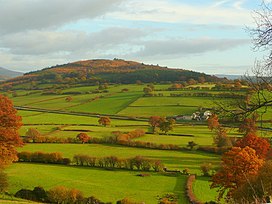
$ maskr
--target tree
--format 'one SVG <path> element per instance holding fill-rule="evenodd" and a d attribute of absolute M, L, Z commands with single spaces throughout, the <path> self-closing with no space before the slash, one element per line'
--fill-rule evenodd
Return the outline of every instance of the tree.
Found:
<path fill-rule="evenodd" d="M 147 95 L 152 95 L 153 90 L 151 89 L 153 88 L 148 87 L 144 87 L 143 90 L 144 94 Z"/>
<path fill-rule="evenodd" d="M 247 146 L 248 147 L 242 148 L 238 147 L 234 147 L 229 151 L 225 153 L 222 157 L 222 162 L 220 170 L 212 177 L 212 181 L 211 188 L 218 188 L 219 196 L 218 194 L 218 199 L 221 199 L 227 190 L 227 198 L 230 198 L 233 193 L 237 188 L 241 186 L 252 176 L 257 175 L 259 170 L 263 164 L 263 160 L 259 158 L 256 154 L 255 150 Z"/>
<path fill-rule="evenodd" d="M 98 121 L 99 124 L 105 126 L 110 125 L 111 121 L 109 117 L 107 116 L 101 116 Z"/>
<path fill-rule="evenodd" d="M 90 139 L 90 137 L 85 133 L 79 133 L 76 138 L 82 142 L 82 144 L 87 143 Z"/>
<path fill-rule="evenodd" d="M 187 145 L 187 147 L 189 147 L 191 151 L 195 146 L 198 146 L 196 145 L 198 144 L 193 141 L 189 141 Z"/>
<path fill-rule="evenodd" d="M 162 118 L 159 125 L 160 130 L 164 132 L 165 134 L 171 130 L 173 130 L 173 127 L 176 121 L 175 120 L 171 118 L 167 119 L 166 118 Z"/>
<path fill-rule="evenodd" d="M 254 115 L 250 118 L 245 118 L 243 122 L 239 127 L 239 132 L 244 133 L 246 134 L 244 135 L 251 134 L 256 134 L 256 133 L 258 129 L 258 128 L 256 124 L 257 116 Z"/>
<path fill-rule="evenodd" d="M 210 176 L 211 175 L 210 172 L 211 171 L 213 167 L 211 163 L 204 163 L 200 165 L 200 169 L 204 177 L 205 176 Z"/>
<path fill-rule="evenodd" d="M 12 101 L 6 97 L 2 95 L 0 95 L 0 153 L 1 151 L 0 158 L 0 166 L 3 165 L 9 164 L 12 162 L 17 160 L 17 154 L 16 147 L 20 147 L 23 143 L 18 133 L 19 128 L 22 126 L 21 117 L 17 115 L 17 112 L 13 105 Z"/>
<path fill-rule="evenodd" d="M 250 87 L 251 96 L 249 101 L 241 99 L 234 100 L 230 102 L 218 103 L 219 107 L 225 116 L 227 115 L 233 118 L 245 118 L 249 116 L 253 113 L 257 111 L 265 113 L 272 107 L 272 96 L 271 98 L 272 90 L 272 25 L 272 2 L 263 0 L 259 10 L 254 11 L 253 16 L 255 23 L 255 28 L 248 28 L 249 33 L 252 38 L 254 50 L 257 51 L 261 51 L 265 54 L 260 60 L 256 60 L 255 64 L 250 73 L 245 74 L 244 79 L 247 83 L 247 86 Z"/>
<path fill-rule="evenodd" d="M 267 139 L 258 137 L 256 134 L 252 133 L 249 133 L 246 135 L 241 139 L 236 142 L 235 146 L 238 147 L 243 148 L 247 146 L 250 147 L 256 151 L 256 153 L 259 157 L 260 158 L 265 159 L 270 149 L 270 145 Z"/>
<path fill-rule="evenodd" d="M 26 131 L 26 136 L 30 138 L 34 138 L 33 139 L 42 135 L 41 134 L 36 128 L 29 128 L 27 132 Z"/>
<path fill-rule="evenodd" d="M 48 198 L 51 202 L 56 203 L 81 203 L 84 197 L 83 196 L 82 192 L 78 191 L 80 190 L 73 189 L 69 189 L 63 186 L 58 186 L 54 188 L 53 188 L 48 191 Z"/>
<path fill-rule="evenodd" d="M 151 116 L 149 119 L 149 125 L 151 126 L 151 130 L 153 134 L 158 126 L 159 128 L 160 123 L 162 119 L 160 116 Z"/>
<path fill-rule="evenodd" d="M 218 117 L 216 114 L 212 114 L 208 119 L 207 121 L 208 123 L 208 127 L 212 132 L 215 128 L 216 130 L 219 126 L 220 128 L 220 125 Z"/>
<path fill-rule="evenodd" d="M 230 139 L 227 135 L 227 130 L 225 128 L 221 127 L 217 128 L 216 128 L 214 132 L 213 141 L 214 139 L 214 144 L 218 147 L 228 147 L 232 146 L 232 143 Z"/>
<path fill-rule="evenodd" d="M 271 203 L 271 196 L 269 199 L 269 197 L 272 193 L 272 189 L 271 185 L 272 181 L 272 160 L 267 160 L 260 170 L 257 176 L 251 177 L 245 184 L 240 187 L 234 192 L 232 197 L 236 204 L 237 203 L 246 203 L 243 201 L 247 201 L 247 203 Z"/>

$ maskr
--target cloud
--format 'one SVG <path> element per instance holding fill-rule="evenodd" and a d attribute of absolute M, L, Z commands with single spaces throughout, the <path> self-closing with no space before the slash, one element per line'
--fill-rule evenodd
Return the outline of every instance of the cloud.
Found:
<path fill-rule="evenodd" d="M 21 33 L 17 33 L 3 36 L 0 40 L 0 47 L 9 51 L 9 53 L 20 55 L 41 55 L 53 53 L 63 54 L 62 55 L 84 51 L 88 52 L 91 51 L 96 52 L 100 50 L 106 51 L 108 49 L 113 49 L 125 44 L 130 43 L 135 40 L 138 40 L 149 34 L 147 32 L 140 29 L 129 28 L 115 27 L 111 27 L 97 32 L 90 33 L 78 31 L 65 31 L 61 32 L 53 31 L 30 31 Z"/>
<path fill-rule="evenodd" d="M 22 0 L 18 1 L 0 0 L 0 33 L 5 33 L 20 32 L 30 30 L 36 30 L 48 28 L 61 26 L 68 23 L 77 21 L 81 19 L 92 19 L 103 15 L 111 10 L 115 10 L 118 6 L 123 0 L 56 0 Z"/>
<path fill-rule="evenodd" d="M 177 56 L 184 56 L 200 54 L 208 52 L 216 51 L 220 51 L 220 52 L 235 48 L 236 47 L 250 43 L 249 40 L 243 39 L 222 39 L 202 38 L 192 39 L 181 40 L 177 39 L 159 40 L 146 42 L 143 49 L 137 54 L 144 57 L 151 56 L 172 56 L 170 57 Z"/>
<path fill-rule="evenodd" d="M 235 3 L 230 7 L 223 7 L 222 5 L 229 2 L 228 0 L 224 1 L 219 1 L 219 3 L 210 5 L 209 4 L 203 5 L 193 5 L 182 3 L 174 3 L 167 0 L 150 0 L 143 3 L 139 0 L 131 0 L 123 2 L 121 7 L 124 9 L 109 13 L 105 16 L 113 17 L 117 19 L 135 20 L 142 21 L 162 22 L 173 23 L 178 23 L 183 22 L 197 24 L 212 24 L 210 23 L 218 24 L 243 25 L 251 23 L 250 18 L 250 11 L 245 9 L 241 10 L 242 0 Z"/>

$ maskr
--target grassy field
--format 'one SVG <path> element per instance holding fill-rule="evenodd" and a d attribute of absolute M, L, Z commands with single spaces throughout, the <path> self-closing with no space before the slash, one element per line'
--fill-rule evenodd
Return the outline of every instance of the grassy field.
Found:
<path fill-rule="evenodd" d="M 210 185 L 209 187 L 210 181 L 209 183 L 210 178 L 208 177 L 198 176 L 195 181 L 193 187 L 193 191 L 196 196 L 198 200 L 205 201 L 215 201 L 218 194 L 217 193 L 216 189 L 210 189 Z"/>
<path fill-rule="evenodd" d="M 161 160 L 163 164 L 165 164 L 167 168 L 172 169 L 178 169 L 182 170 L 188 168 L 191 173 L 195 173 L 200 174 L 200 169 L 199 167 L 202 163 L 209 162 L 213 163 L 216 166 L 219 162 L 219 156 L 217 155 L 207 153 L 191 151 L 187 151 L 183 152 L 179 151 L 157 150 L 137 148 L 127 147 L 116 145 L 89 144 L 88 144 L 28 144 L 23 147 L 18 151 L 29 151 L 33 152 L 37 151 L 50 152 L 61 152 L 64 156 L 72 159 L 75 154 L 87 154 L 85 155 L 100 157 L 113 155 L 121 158 L 125 158 L 134 157 L 140 155 L 152 159 Z"/>
<path fill-rule="evenodd" d="M 22 188 L 27 188 L 31 189 L 36 186 L 42 186 L 46 189 L 49 189 L 53 187 L 62 185 L 71 188 L 81 189 L 85 196 L 90 196 L 92 195 L 104 201 L 111 202 L 127 197 L 132 198 L 138 201 L 145 201 L 145 203 L 157 203 L 157 199 L 167 193 L 176 193 L 179 197 L 179 203 L 186 204 L 186 199 L 184 199 L 184 192 L 183 187 L 185 184 L 185 177 L 182 176 L 178 177 L 173 177 L 152 173 L 147 177 L 143 177 L 135 176 L 139 173 L 135 171 L 113 171 L 79 167 L 70 167 L 54 165 L 28 164 L 17 163 L 7 169 L 7 173 L 9 174 L 10 186 L 10 192 L 14 193 Z"/>
<path fill-rule="evenodd" d="M 156 84 L 154 94 L 163 93 L 161 97 L 143 97 L 143 89 L 147 85 L 110 85 L 106 92 L 96 93 L 90 93 L 96 90 L 99 86 L 80 86 L 63 89 L 61 93 L 70 92 L 82 92 L 82 94 L 70 95 L 73 101 L 65 102 L 67 94 L 53 95 L 42 95 L 42 91 L 34 91 L 17 90 L 18 97 L 14 97 L 9 93 L 15 105 L 52 110 L 61 110 L 69 112 L 96 113 L 90 116 L 49 113 L 34 111 L 19 111 L 25 125 L 20 130 L 20 135 L 25 135 L 29 128 L 35 128 L 43 135 L 50 137 L 74 137 L 83 130 L 91 137 L 103 138 L 111 136 L 113 131 L 128 132 L 137 129 L 149 130 L 147 118 L 153 115 L 165 116 L 184 115 L 190 116 L 201 108 L 211 108 L 215 106 L 212 98 L 204 97 L 171 97 L 170 93 L 203 92 L 209 92 L 215 94 L 228 91 L 198 90 L 190 90 L 168 91 L 170 84 Z M 157 198 L 167 193 L 176 193 L 179 197 L 179 203 L 188 204 L 184 194 L 185 176 L 174 177 L 166 176 L 159 173 L 151 173 L 151 177 L 138 177 L 136 171 L 128 171 L 118 170 L 112 171 L 94 168 L 83 168 L 72 166 L 68 166 L 16 163 L 7 169 L 10 181 L 10 192 L 14 193 L 21 188 L 31 188 L 40 185 L 47 189 L 59 185 L 76 188 L 84 192 L 87 197 L 93 195 L 104 201 L 115 201 L 125 197 L 129 197 L 150 204 L 157 203 Z M 113 155 L 122 158 L 133 157 L 139 155 L 152 159 L 161 160 L 168 169 L 176 169 L 181 170 L 188 168 L 190 173 L 198 174 L 193 190 L 199 200 L 206 201 L 215 200 L 216 190 L 209 190 L 209 183 L 207 178 L 201 176 L 200 167 L 202 163 L 211 162 L 216 168 L 220 162 L 220 156 L 198 151 L 182 151 L 156 150 L 115 145 L 95 144 L 27 144 L 18 151 L 26 151 L 61 152 L 64 156 L 72 159 L 75 154 L 86 154 L 90 156 L 100 157 Z M 213 145 L 213 134 L 207 127 L 206 121 L 199 122 L 193 121 L 180 121 L 168 135 L 148 134 L 134 140 L 163 144 L 174 144 L 185 148 L 189 141 L 193 141 L 199 145 Z M 98 125 L 99 114 L 109 114 L 117 116 L 128 116 L 125 120 L 117 119 L 111 119 L 111 126 L 103 127 Z M 228 136 L 235 137 L 241 137 L 236 128 L 228 128 Z M 262 119 L 271 119 L 271 112 L 267 112 Z M 146 121 L 133 120 L 134 117 L 146 117 Z M 211 88 L 213 84 L 205 84 L 200 86 Z M 272 136 L 270 131 L 266 136 Z M 272 126 L 266 123 L 267 128 Z"/>

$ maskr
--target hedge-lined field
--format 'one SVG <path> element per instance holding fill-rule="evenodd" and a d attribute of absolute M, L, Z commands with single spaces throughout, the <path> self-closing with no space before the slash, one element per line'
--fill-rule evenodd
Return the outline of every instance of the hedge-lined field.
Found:
<path fill-rule="evenodd" d="M 188 151 L 183 152 L 179 151 L 155 150 L 151 149 L 135 148 L 116 145 L 90 144 L 28 144 L 18 150 L 20 151 L 27 151 L 34 152 L 38 151 L 49 152 L 58 152 L 62 153 L 64 157 L 67 157 L 72 159 L 75 154 L 85 154 L 91 156 L 99 157 L 110 156 L 116 156 L 122 158 L 134 157 L 140 155 L 150 159 L 160 160 L 167 168 L 172 169 L 177 169 L 182 170 L 188 168 L 190 173 L 196 173 L 200 174 L 200 166 L 202 163 L 209 162 L 214 163 L 216 166 L 219 162 L 219 156 L 212 154 L 200 152 Z"/>
<path fill-rule="evenodd" d="M 138 201 L 145 201 L 145 203 L 157 203 L 157 198 L 167 193 L 175 193 L 179 195 L 180 203 L 186 204 L 186 200 L 183 195 L 184 193 L 183 187 L 185 184 L 186 177 L 184 176 L 177 177 L 171 176 L 166 176 L 156 173 L 150 173 L 149 171 L 150 176 L 141 177 L 136 175 L 143 172 L 132 171 L 114 171 L 84 167 L 75 167 L 55 165 L 32 164 L 26 163 L 16 163 L 7 169 L 7 173 L 9 174 L 10 186 L 10 191 L 14 193 L 22 188 L 27 188 L 31 189 L 35 186 L 42 186 L 46 189 L 49 189 L 55 186 L 63 185 L 67 187 L 79 189 L 87 196 L 91 196 L 92 195 L 104 201 L 111 202 L 119 200 L 126 197 L 132 198 Z"/>

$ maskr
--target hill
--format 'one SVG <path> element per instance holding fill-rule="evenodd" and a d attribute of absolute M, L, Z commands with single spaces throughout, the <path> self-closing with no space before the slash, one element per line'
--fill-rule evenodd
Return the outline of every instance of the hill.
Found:
<path fill-rule="evenodd" d="M 70 84 L 68 85 L 77 84 L 86 84 L 109 83 L 119 83 L 123 84 L 142 83 L 156 83 L 169 82 L 167 83 L 180 82 L 192 83 L 201 82 L 215 82 L 223 80 L 215 76 L 183 69 L 175 69 L 164 67 L 157 65 L 149 65 L 132 61 L 127 61 L 119 59 L 109 60 L 98 59 L 94 60 L 90 60 L 80 61 L 54 66 L 37 71 L 27 73 L 22 76 L 9 80 L 1 86 L 13 86 L 25 84 L 35 84 L 35 86 L 41 84 Z"/>
<path fill-rule="evenodd" d="M 23 75 L 23 73 L 9 70 L 4 68 L 0 67 L 0 81 L 9 79 L 10 78 L 11 78 Z"/>

